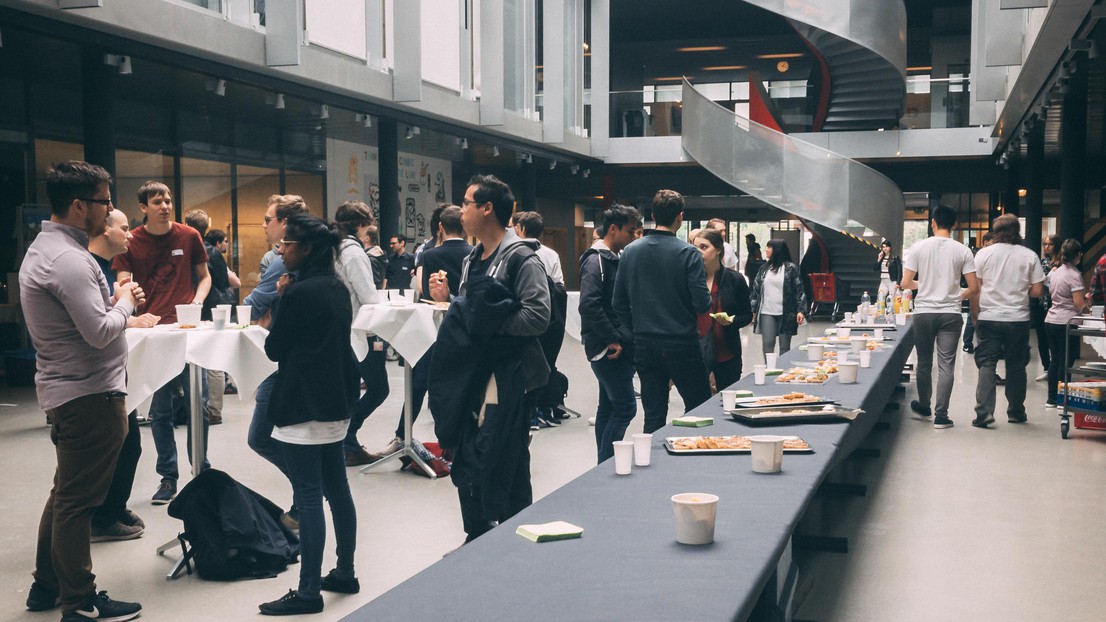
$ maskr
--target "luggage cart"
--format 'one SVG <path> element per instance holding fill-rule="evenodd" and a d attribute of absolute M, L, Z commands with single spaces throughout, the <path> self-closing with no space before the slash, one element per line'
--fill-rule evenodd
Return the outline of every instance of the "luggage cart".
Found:
<path fill-rule="evenodd" d="M 1062 438 L 1068 438 L 1073 416 L 1076 428 L 1106 431 L 1106 397 L 1098 400 L 1097 395 L 1106 396 L 1106 365 L 1085 362 L 1082 366 L 1068 365 L 1067 361 L 1071 360 L 1071 338 L 1094 337 L 1106 338 L 1106 322 L 1101 318 L 1081 316 L 1073 318 L 1067 323 L 1065 331 L 1065 364 L 1063 378 L 1063 397 L 1060 428 Z M 1072 397 L 1072 393 L 1078 388 L 1072 383 L 1072 377 L 1077 377 L 1101 381 L 1102 387 L 1079 387 L 1090 389 L 1085 396 Z"/>

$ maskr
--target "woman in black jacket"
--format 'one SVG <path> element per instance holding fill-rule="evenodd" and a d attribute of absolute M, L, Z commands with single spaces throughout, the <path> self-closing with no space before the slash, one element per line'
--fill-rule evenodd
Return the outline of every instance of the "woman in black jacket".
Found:
<path fill-rule="evenodd" d="M 761 268 L 750 289 L 751 301 L 754 318 L 754 331 L 762 335 L 763 352 L 774 352 L 777 337 L 779 338 L 780 355 L 790 350 L 792 337 L 797 334 L 799 325 L 805 321 L 806 298 L 799 268 L 792 261 L 788 245 L 782 240 L 769 240 L 767 244 L 767 262 Z"/>
<path fill-rule="evenodd" d="M 742 372 L 742 352 L 739 330 L 753 321 L 748 287 L 744 278 L 738 272 L 723 268 L 724 250 L 724 240 L 718 231 L 711 229 L 702 229 L 697 235 L 693 242 L 703 255 L 706 275 L 706 284 L 712 299 L 710 310 L 698 316 L 698 328 L 701 345 L 705 343 L 704 352 L 706 367 L 714 374 L 716 387 L 721 391 L 739 380 Z M 727 316 L 714 315 L 724 312 Z"/>
<path fill-rule="evenodd" d="M 902 262 L 899 256 L 895 255 L 891 243 L 887 240 L 883 240 L 880 247 L 880 252 L 875 263 L 874 270 L 880 273 L 881 279 L 879 289 L 885 290 L 889 297 L 893 293 L 895 285 L 899 284 L 902 280 Z"/>
<path fill-rule="evenodd" d="M 278 363 L 279 372 L 267 413 L 274 426 L 272 436 L 283 450 L 299 514 L 301 557 L 299 586 L 281 598 L 258 607 L 263 615 L 288 615 L 321 612 L 324 604 L 319 589 L 350 594 L 360 590 L 353 563 L 356 540 L 356 512 L 347 481 L 342 443 L 358 398 L 360 379 L 350 341 L 352 313 L 349 291 L 335 274 L 335 250 L 340 239 L 321 219 L 305 214 L 289 216 L 279 250 L 287 269 L 298 274 L 294 282 L 288 273 L 277 282 L 280 299 L 265 346 L 267 356 Z M 337 567 L 321 579 L 321 569 L 326 530 L 322 501 L 325 496 L 330 505 L 337 545 Z"/>

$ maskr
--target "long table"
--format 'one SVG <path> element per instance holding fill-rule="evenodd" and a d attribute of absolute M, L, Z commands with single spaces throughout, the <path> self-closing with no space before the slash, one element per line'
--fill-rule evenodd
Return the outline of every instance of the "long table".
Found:
<path fill-rule="evenodd" d="M 456 551 L 344 618 L 350 621 L 400 619 L 409 616 L 414 602 L 420 611 L 449 611 L 453 621 L 532 617 L 580 620 L 748 619 L 772 578 L 788 570 L 790 538 L 820 484 L 834 467 L 864 440 L 889 401 L 914 343 L 910 322 L 889 335 L 893 340 L 885 350 L 873 353 L 871 368 L 861 369 L 857 384 L 841 385 L 836 380 L 808 391 L 866 411 L 853 422 L 751 428 L 726 418 L 717 395 L 691 414 L 715 417 L 715 425 L 704 428 L 665 427 L 654 434 L 652 466 L 635 468 L 630 476 L 615 476 L 612 460 L 597 466 L 473 542 Z M 704 456 L 667 454 L 661 445 L 666 436 L 753 434 L 798 434 L 814 446 L 814 454 L 785 455 L 782 474 L 752 474 L 749 455 Z M 684 546 L 675 542 L 671 495 L 683 492 L 707 492 L 720 496 L 715 543 L 704 546 Z M 514 534 L 517 525 L 562 520 L 584 527 L 583 538 L 537 545 Z M 751 374 L 735 385 L 764 395 L 786 393 L 793 385 L 754 386 Z M 780 357 L 781 368 L 805 359 L 805 353 L 796 349 Z"/>

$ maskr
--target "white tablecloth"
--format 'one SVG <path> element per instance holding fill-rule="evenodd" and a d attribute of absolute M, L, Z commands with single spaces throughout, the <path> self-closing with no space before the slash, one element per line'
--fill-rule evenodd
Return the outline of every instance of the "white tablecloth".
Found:
<path fill-rule="evenodd" d="M 1085 336 L 1084 341 L 1101 357 L 1106 358 L 1106 338 Z M 1102 328 L 1104 321 L 1102 318 L 1102 306 L 1097 306 L 1092 309 L 1091 317 L 1084 320 L 1084 325 L 1088 328 Z"/>
<path fill-rule="evenodd" d="M 148 329 L 130 329 L 126 331 L 129 353 L 127 365 L 127 409 L 149 410 L 145 404 L 157 390 L 179 374 L 187 363 L 194 363 L 203 368 L 226 371 L 233 377 L 238 388 L 238 399 L 252 398 L 259 384 L 277 369 L 277 364 L 269 360 L 264 351 L 264 341 L 269 331 L 257 326 L 240 329 L 230 328 L 220 331 L 204 327 L 187 330 L 174 329 L 170 324 Z"/>
<path fill-rule="evenodd" d="M 579 312 L 580 292 L 576 291 L 567 292 L 568 298 L 567 305 L 565 331 L 568 335 L 581 342 L 581 317 Z"/>
<path fill-rule="evenodd" d="M 442 311 L 431 305 L 424 303 L 407 303 L 391 302 L 387 303 L 363 305 L 358 311 L 352 325 L 353 331 L 360 334 L 363 338 L 354 340 L 354 350 L 359 361 L 368 354 L 367 335 L 376 335 L 388 342 L 402 357 L 413 365 L 418 362 L 435 342 Z"/>

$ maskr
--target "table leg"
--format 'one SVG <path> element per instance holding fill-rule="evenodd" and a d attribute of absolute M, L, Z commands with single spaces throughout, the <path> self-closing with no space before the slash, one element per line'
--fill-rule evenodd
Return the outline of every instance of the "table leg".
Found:
<path fill-rule="evenodd" d="M 205 446 L 202 395 L 202 386 L 204 370 L 196 364 L 188 363 L 190 378 L 190 396 L 191 444 L 190 449 L 192 473 L 194 478 L 202 472 L 205 452 Z"/>
<path fill-rule="evenodd" d="M 413 448 L 413 403 L 412 362 L 404 356 L 404 395 L 405 399 L 403 412 L 404 428 L 404 445 L 398 450 L 387 456 L 383 457 L 379 460 L 362 468 L 359 472 L 364 473 L 374 469 L 394 458 L 408 457 L 432 479 L 437 477 L 433 470 Z"/>

